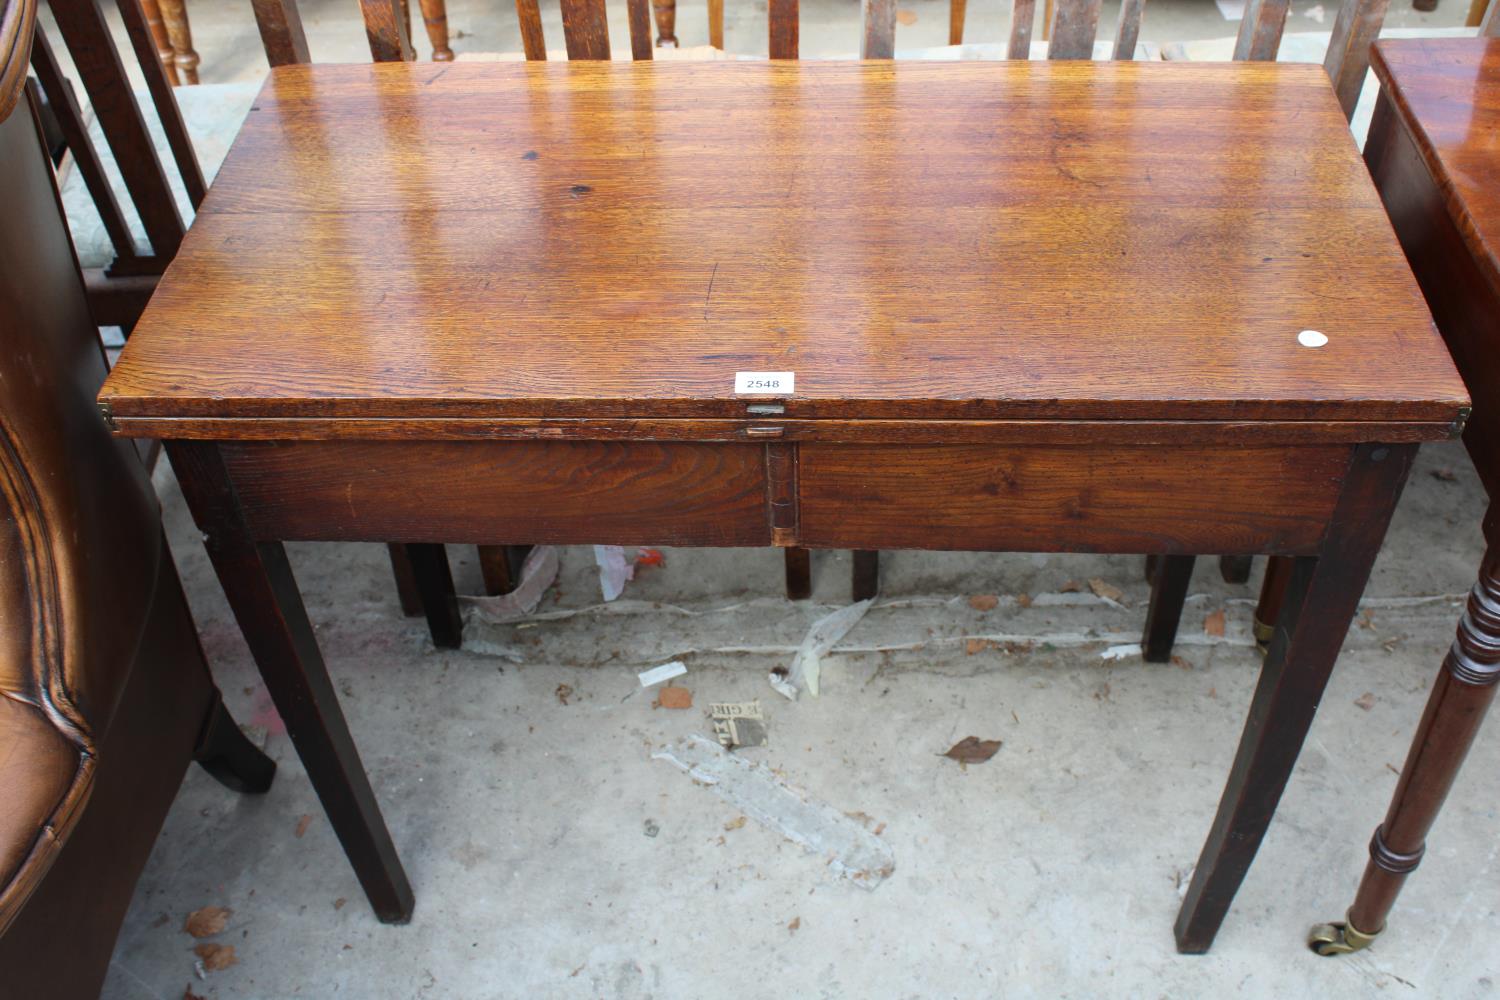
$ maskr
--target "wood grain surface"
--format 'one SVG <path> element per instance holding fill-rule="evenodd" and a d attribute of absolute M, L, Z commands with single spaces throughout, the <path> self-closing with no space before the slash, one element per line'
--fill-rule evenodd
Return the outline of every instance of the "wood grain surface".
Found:
<path fill-rule="evenodd" d="M 1216 553 L 1252 552 L 1315 553 L 1336 502 L 1351 450 L 1340 446 L 1288 449 L 1223 448 L 922 446 L 900 449 L 881 446 L 806 444 L 799 447 L 797 469 L 800 510 L 797 542 L 811 547 L 985 550 Z"/>
<path fill-rule="evenodd" d="M 1500 295 L 1500 39 L 1433 39 L 1387 40 L 1376 44 L 1372 66 L 1405 123 L 1474 259 Z"/>
<path fill-rule="evenodd" d="M 1370 421 L 1409 423 L 1416 438 L 1447 436 L 1466 399 L 1318 66 L 1083 63 L 831 63 L 290 66 L 273 70 L 184 245 L 106 385 L 101 400 L 136 433 L 168 433 L 156 420 L 314 418 L 331 421 L 330 434 L 358 437 L 368 419 L 616 417 L 747 418 L 746 399 L 732 394 L 735 371 L 796 371 L 785 418 L 1221 421 L 1323 422 L 1361 441 Z M 1297 333 L 1310 327 L 1329 335 L 1325 348 L 1299 347 Z"/>
<path fill-rule="evenodd" d="M 249 529 L 256 538 L 505 544 L 572 543 L 727 546 L 765 546 L 771 539 L 764 446 L 591 442 L 295 442 L 227 444 L 222 451 Z M 392 490 L 392 482 L 422 483 L 420 489 Z"/>

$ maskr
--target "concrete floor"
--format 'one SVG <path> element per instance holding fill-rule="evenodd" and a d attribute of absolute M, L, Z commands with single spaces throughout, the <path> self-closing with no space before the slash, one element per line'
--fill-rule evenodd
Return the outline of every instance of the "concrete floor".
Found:
<path fill-rule="evenodd" d="M 1226 586 L 1206 560 L 1195 577 L 1175 667 L 1101 657 L 1106 648 L 1137 640 L 1147 592 L 1136 557 L 887 553 L 882 599 L 825 663 L 823 697 L 790 704 L 768 688 L 767 669 L 787 663 L 809 622 L 848 601 L 848 555 L 817 553 L 813 602 L 782 601 L 779 553 L 671 549 L 612 605 L 601 607 L 590 551 L 566 549 L 561 580 L 542 610 L 579 612 L 518 628 L 471 624 L 464 652 L 434 651 L 421 625 L 400 617 L 380 546 L 293 545 L 291 556 L 351 725 L 419 898 L 411 925 L 391 928 L 374 921 L 262 688 L 168 472 L 158 474 L 169 532 L 220 684 L 239 719 L 264 738 L 281 771 L 268 796 L 238 797 L 192 769 L 134 899 L 104 995 L 112 999 L 202 997 L 936 997 L 1013 996 L 1492 997 L 1499 974 L 1491 942 L 1500 931 L 1497 814 L 1500 738 L 1484 733 L 1385 936 L 1371 952 L 1329 961 L 1302 948 L 1308 924 L 1342 915 L 1477 564 L 1483 495 L 1460 446 L 1425 447 L 1315 726 L 1269 836 L 1210 956 L 1175 954 L 1170 925 L 1221 789 L 1259 665 L 1247 632 L 1256 585 Z M 752 821 L 650 753 L 682 735 L 708 732 L 707 703 L 757 698 L 768 712 L 769 747 L 744 752 L 835 809 L 874 817 L 897 860 L 893 875 L 872 892 L 836 879 L 821 860 Z M 194 1 L 191 14 L 206 83 L 253 78 L 265 72 L 248 5 Z M 1206 0 L 1151 3 L 1142 37 L 1155 43 L 1234 34 L 1235 26 Z M 514 52 L 520 45 L 506 5 L 450 0 L 455 49 Z M 355 3 L 303 4 L 315 59 L 367 59 Z M 850 0 L 803 0 L 804 52 L 849 52 L 857 43 L 857 6 Z M 209 904 L 235 911 L 217 942 L 236 947 L 233 966 L 200 974 L 183 918 Z M 688 664 L 691 711 L 656 710 L 635 673 L 675 657 Z M 764 50 L 765 3 L 727 5 L 728 48 L 749 54 Z M 902 48 L 945 42 L 946 4 L 909 0 Z M 992 761 L 963 769 L 938 754 L 967 734 L 1005 741 Z M 970 5 L 969 40 L 1003 39 L 1008 5 Z M 1459 24 L 1464 4 L 1446 0 L 1434 15 L 1393 8 L 1390 25 Z M 1328 30 L 1334 9 L 1297 3 L 1287 30 Z M 678 16 L 684 46 L 706 40 L 702 6 L 685 3 Z M 1095 576 L 1123 590 L 1122 608 L 1066 586 Z M 451 549 L 463 589 L 478 589 L 471 549 Z M 557 5 L 543 4 L 549 40 L 561 44 Z M 1226 635 L 1206 635 L 1203 619 L 1225 609 Z M 988 613 L 969 605 L 974 594 L 1000 598 Z"/>
<path fill-rule="evenodd" d="M 666 566 L 644 570 L 615 605 L 601 606 L 590 550 L 566 549 L 562 577 L 541 610 L 578 610 L 525 627 L 471 625 L 464 652 L 434 651 L 420 623 L 400 618 L 380 546 L 296 545 L 290 551 L 328 663 L 419 900 L 411 925 L 391 928 L 374 921 L 261 686 L 168 473 L 158 475 L 170 532 L 215 672 L 238 719 L 260 729 L 282 770 L 268 796 L 238 797 L 191 770 L 136 895 L 104 994 L 109 998 L 246 997 L 741 997 L 1206 996 L 1232 989 L 1251 997 L 1492 996 L 1497 970 L 1491 943 L 1500 926 L 1496 799 L 1500 749 L 1493 727 L 1483 735 L 1383 940 L 1362 955 L 1321 960 L 1302 948 L 1308 924 L 1343 913 L 1480 553 L 1481 488 L 1457 444 L 1425 447 L 1317 721 L 1272 829 L 1211 955 L 1178 957 L 1170 934 L 1181 887 L 1211 819 L 1257 671 L 1247 632 L 1255 585 L 1226 586 L 1206 560 L 1194 579 L 1176 667 L 1102 658 L 1105 648 L 1136 639 L 1147 592 L 1135 557 L 890 553 L 882 599 L 825 663 L 822 698 L 789 703 L 768 688 L 767 669 L 787 662 L 809 621 L 848 601 L 848 556 L 817 553 L 814 601 L 795 605 L 779 598 L 780 560 L 773 551 L 666 550 Z M 746 753 L 837 810 L 873 816 L 896 859 L 895 874 L 872 892 L 835 878 L 823 862 L 734 810 L 651 752 L 678 737 L 708 731 L 707 703 L 758 698 L 769 716 L 770 746 Z M 209 904 L 235 911 L 219 942 L 235 945 L 237 964 L 199 978 L 184 916 Z M 692 710 L 655 709 L 634 674 L 675 657 L 687 662 Z M 967 734 L 1005 741 L 992 761 L 964 769 L 938 755 Z M 1122 589 L 1122 608 L 1065 586 L 1094 576 Z M 452 549 L 462 588 L 475 589 L 472 550 Z M 1227 611 L 1225 637 L 1205 635 L 1203 619 Z M 973 594 L 1001 598 L 988 613 L 969 605 Z"/>

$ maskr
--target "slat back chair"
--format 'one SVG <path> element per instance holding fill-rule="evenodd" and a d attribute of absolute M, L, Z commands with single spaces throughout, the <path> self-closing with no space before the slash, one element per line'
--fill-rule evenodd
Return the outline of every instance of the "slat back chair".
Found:
<path fill-rule="evenodd" d="M 78 170 L 94 202 L 116 256 L 108 267 L 84 269 L 84 277 L 92 314 L 99 326 L 121 326 L 128 334 L 184 236 L 185 224 L 172 193 L 164 163 L 159 158 L 98 0 L 55 0 L 50 4 L 54 20 L 122 176 L 130 200 L 142 222 L 150 250 L 138 249 L 88 132 L 76 95 L 63 77 L 55 51 L 38 26 L 31 52 L 31 65 Z M 196 208 L 205 196 L 206 184 L 139 0 L 117 0 L 118 9 L 170 148 L 174 168 L 178 171 L 191 204 Z"/>

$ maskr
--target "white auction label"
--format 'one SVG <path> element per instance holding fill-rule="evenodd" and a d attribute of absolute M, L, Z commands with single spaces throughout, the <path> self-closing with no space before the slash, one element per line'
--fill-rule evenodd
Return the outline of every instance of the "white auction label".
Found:
<path fill-rule="evenodd" d="M 775 395 L 789 395 L 794 392 L 794 372 L 735 372 L 734 394 Z"/>

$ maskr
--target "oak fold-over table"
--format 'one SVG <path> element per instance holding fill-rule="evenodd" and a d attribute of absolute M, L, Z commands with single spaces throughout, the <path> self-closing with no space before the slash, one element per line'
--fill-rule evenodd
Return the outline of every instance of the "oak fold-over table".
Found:
<path fill-rule="evenodd" d="M 1321 68 L 1286 64 L 800 63 L 293 66 L 272 72 L 183 245 L 99 397 L 118 434 L 162 438 L 232 607 L 300 755 L 379 918 L 407 919 L 414 897 L 359 761 L 282 549 L 285 540 L 511 544 L 586 543 L 1148 553 L 1267 553 L 1297 557 L 1289 592 L 1220 804 L 1175 928 L 1181 951 L 1206 951 L 1265 833 L 1335 660 L 1419 441 L 1453 436 L 1467 416 L 1466 391 L 1437 335 Z"/>

